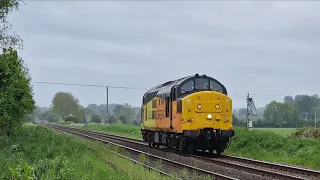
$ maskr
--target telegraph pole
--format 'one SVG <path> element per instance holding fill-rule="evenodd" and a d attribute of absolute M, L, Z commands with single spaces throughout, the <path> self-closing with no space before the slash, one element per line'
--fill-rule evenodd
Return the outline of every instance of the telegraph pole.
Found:
<path fill-rule="evenodd" d="M 316 120 L 317 122 L 316 113 L 317 107 L 315 107 L 315 123 L 314 121 L 315 125 L 315 129 L 317 129 L 317 127 Z"/>
<path fill-rule="evenodd" d="M 106 90 L 106 121 L 105 124 L 108 120 L 108 114 L 109 116 L 108 111 L 108 86 L 105 86 Z"/>
<path fill-rule="evenodd" d="M 249 101 L 248 103 L 249 97 L 249 92 L 247 95 L 247 129 L 249 126 Z"/>

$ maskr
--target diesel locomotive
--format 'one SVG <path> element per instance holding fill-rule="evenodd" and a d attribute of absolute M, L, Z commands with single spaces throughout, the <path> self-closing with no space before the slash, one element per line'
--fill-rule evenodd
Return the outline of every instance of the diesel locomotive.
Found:
<path fill-rule="evenodd" d="M 226 87 L 217 80 L 211 77 L 204 75 L 195 74 L 191 76 L 185 77 L 160 84 L 147 91 L 143 96 L 141 110 L 141 131 L 144 142 L 147 142 L 151 146 L 157 147 L 164 146 L 177 150 L 187 152 L 193 154 L 196 150 L 207 151 L 212 154 L 215 149 L 217 155 L 220 155 L 228 146 L 235 133 L 232 126 L 232 99 L 228 96 Z"/>

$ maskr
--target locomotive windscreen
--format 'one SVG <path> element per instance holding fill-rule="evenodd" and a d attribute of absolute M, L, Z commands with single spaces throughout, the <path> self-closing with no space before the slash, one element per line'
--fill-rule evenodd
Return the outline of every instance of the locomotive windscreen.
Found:
<path fill-rule="evenodd" d="M 193 78 L 188 80 L 189 81 L 184 82 L 182 86 L 180 87 L 180 91 L 181 95 L 190 93 L 193 91 L 206 90 L 210 90 L 221 93 L 226 94 L 226 92 L 224 92 L 224 88 L 221 84 L 206 77 L 198 77 L 194 79 Z"/>

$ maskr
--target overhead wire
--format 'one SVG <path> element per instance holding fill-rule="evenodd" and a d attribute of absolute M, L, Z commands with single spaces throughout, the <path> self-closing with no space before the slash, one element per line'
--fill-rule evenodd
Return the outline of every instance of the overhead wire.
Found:
<path fill-rule="evenodd" d="M 124 89 L 141 90 L 149 90 L 147 89 L 140 88 L 134 87 L 127 87 L 119 86 L 103 85 L 89 84 L 85 84 L 69 83 L 53 82 L 48 82 L 44 81 L 40 82 L 39 81 L 37 82 L 33 82 L 31 83 L 40 84 L 46 84 L 61 85 L 78 86 L 96 87 L 107 87 L 109 88 Z"/>
<path fill-rule="evenodd" d="M 75 86 L 90 87 L 94 87 L 105 88 L 105 87 L 118 89 L 137 90 L 141 90 L 146 91 L 150 89 L 144 88 L 133 87 L 119 86 L 108 85 L 94 84 L 88 84 L 70 83 L 57 82 L 43 81 L 32 81 L 32 83 L 37 84 L 43 84 L 58 85 Z M 264 100 L 273 99 L 281 99 L 287 95 L 279 95 L 261 94 L 250 94 L 250 96 L 256 99 L 266 99 Z M 247 94 L 237 93 L 227 93 L 234 98 L 238 99 L 247 97 Z"/>

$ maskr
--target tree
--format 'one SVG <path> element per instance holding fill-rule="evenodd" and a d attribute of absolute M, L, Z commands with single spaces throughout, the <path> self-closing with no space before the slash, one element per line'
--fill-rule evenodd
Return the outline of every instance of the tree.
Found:
<path fill-rule="evenodd" d="M 294 98 L 293 100 L 292 96 L 285 96 L 284 99 L 284 103 L 290 104 L 294 103 Z"/>
<path fill-rule="evenodd" d="M 281 109 L 281 103 L 274 101 L 272 101 L 267 107 L 264 112 L 264 116 L 265 120 L 271 124 L 276 125 L 274 126 L 279 126 L 281 127 L 283 123 L 283 118 L 281 114 L 280 107 Z"/>
<path fill-rule="evenodd" d="M 139 122 L 137 123 L 141 122 L 141 113 L 137 113 L 135 117 L 135 121 Z"/>
<path fill-rule="evenodd" d="M 129 104 L 125 103 L 122 107 L 123 107 L 122 110 L 122 115 L 125 116 L 126 120 L 126 123 L 130 123 L 133 124 L 133 121 L 135 117 L 135 113 L 133 109 Z"/>
<path fill-rule="evenodd" d="M 85 115 L 89 115 L 87 114 L 93 115 L 95 112 L 91 109 L 87 107 L 85 109 L 84 107 L 84 111 Z"/>
<path fill-rule="evenodd" d="M 245 127 L 246 126 L 246 122 L 244 121 L 242 121 L 233 114 L 232 117 L 232 122 L 233 126 Z"/>
<path fill-rule="evenodd" d="M 284 127 L 282 126 L 290 127 L 294 127 L 298 121 L 299 117 L 298 116 L 298 110 L 296 105 L 294 104 L 284 103 L 273 101 L 269 104 L 268 104 L 264 112 L 264 116 L 266 123 L 267 124 L 276 127 Z"/>
<path fill-rule="evenodd" d="M 49 110 L 45 112 L 40 116 L 39 120 L 40 118 L 40 121 L 57 122 L 59 121 L 59 119 L 58 115 L 55 114 L 51 111 Z"/>
<path fill-rule="evenodd" d="M 29 114 L 30 121 L 28 122 L 35 122 L 35 119 L 39 119 L 41 117 L 42 113 L 42 112 L 39 106 L 36 106 L 34 110 L 33 110 L 31 114 Z"/>
<path fill-rule="evenodd" d="M 76 113 L 76 115 L 78 119 L 79 122 L 83 122 L 85 118 L 85 114 L 86 116 L 85 112 L 85 108 L 83 106 L 79 105 L 79 107 Z"/>
<path fill-rule="evenodd" d="M 304 118 L 304 116 L 307 112 L 308 116 L 308 119 L 314 119 L 314 108 L 315 108 L 319 107 L 320 103 L 320 100 L 317 94 L 311 96 L 305 95 L 296 95 L 294 99 L 294 103 L 296 104 L 300 115 L 304 115 L 300 118 Z"/>
<path fill-rule="evenodd" d="M 35 103 L 33 97 L 33 90 L 30 84 L 31 78 L 27 66 L 22 59 L 18 57 L 17 51 L 16 51 L 11 48 L 7 49 L 3 49 L 3 54 L 0 55 L 0 102 L 1 106 L 0 111 L 0 134 L 10 135 L 14 133 L 23 123 L 35 107 Z"/>
<path fill-rule="evenodd" d="M 71 115 L 69 115 L 65 117 L 64 120 L 66 122 L 70 122 L 79 123 L 79 121 L 78 117 Z"/>
<path fill-rule="evenodd" d="M 127 123 L 128 122 L 125 116 L 124 115 L 120 115 L 119 118 L 119 120 L 123 123 Z"/>
<path fill-rule="evenodd" d="M 245 108 L 240 108 L 239 111 L 239 116 L 246 116 L 247 114 L 247 109 Z"/>
<path fill-rule="evenodd" d="M 114 114 L 116 118 L 119 118 L 120 116 L 123 112 L 123 105 L 118 104 L 118 105 L 115 106 L 113 110 L 113 114 Z"/>
<path fill-rule="evenodd" d="M 21 0 L 1 0 L 0 3 L 0 22 L 1 20 L 0 27 L 0 43 L 2 48 L 11 48 L 15 49 L 15 47 L 20 48 L 22 48 L 23 41 L 18 35 L 13 32 L 9 32 L 12 28 L 10 23 L 7 21 L 8 14 L 15 10 L 18 10 L 22 2 Z"/>
<path fill-rule="evenodd" d="M 52 108 L 51 106 L 52 112 L 53 112 L 60 116 L 63 120 L 67 115 L 73 114 L 71 115 L 77 116 L 79 113 L 79 108 L 80 108 L 79 104 L 79 100 L 75 97 L 74 97 L 72 93 L 66 92 L 59 92 L 54 95 L 52 102 Z"/>
<path fill-rule="evenodd" d="M 116 123 L 117 119 L 114 115 L 111 115 L 110 117 L 109 115 L 108 122 L 110 124 Z"/>
<path fill-rule="evenodd" d="M 94 114 L 93 116 L 92 114 L 91 121 L 92 122 L 97 123 L 101 123 L 102 121 L 100 116 L 96 114 Z"/>

